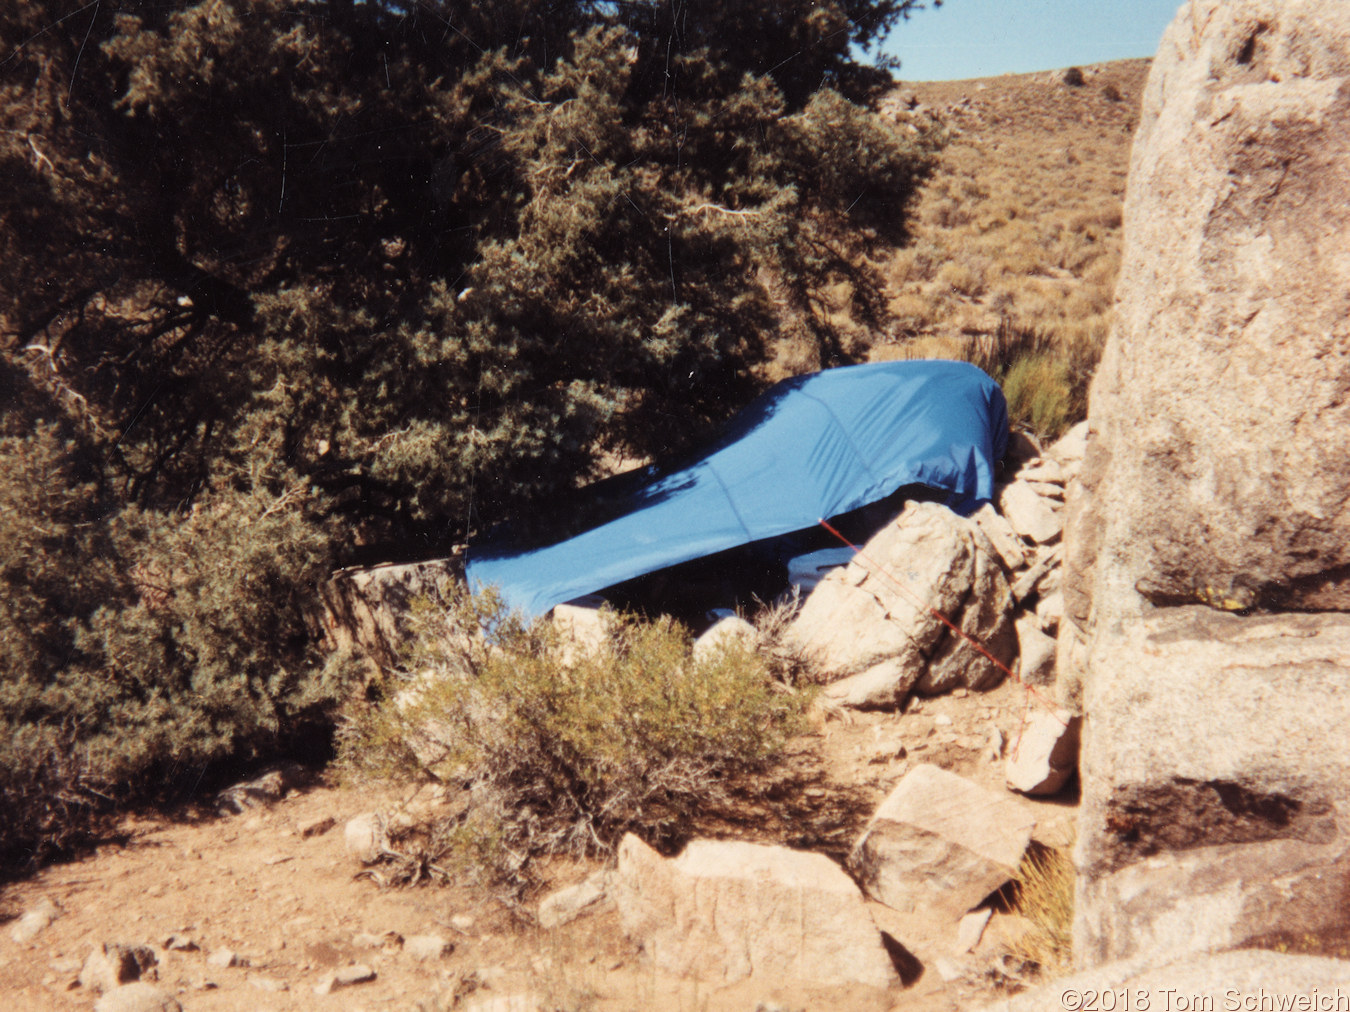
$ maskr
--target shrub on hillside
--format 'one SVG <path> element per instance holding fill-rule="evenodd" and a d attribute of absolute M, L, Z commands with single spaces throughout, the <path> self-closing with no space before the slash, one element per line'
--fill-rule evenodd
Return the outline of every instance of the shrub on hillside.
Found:
<path fill-rule="evenodd" d="M 302 592 L 327 570 L 324 540 L 303 518 L 303 495 L 256 487 L 219 489 L 183 515 L 116 506 L 88 463 L 83 443 L 50 424 L 37 424 L 29 435 L 0 436 L 0 633 L 5 653 L 5 675 L 0 685 L 0 856 L 12 870 L 22 868 L 75 844 L 117 799 L 170 794 L 200 779 L 208 766 L 270 750 L 335 700 L 341 665 L 324 669 L 315 650 L 296 634 Z"/>
<path fill-rule="evenodd" d="M 460 589 L 448 589 L 441 601 L 423 603 L 415 615 L 420 635 L 405 673 L 385 685 L 383 700 L 353 713 L 340 732 L 340 764 L 349 777 L 441 782 L 465 787 L 469 803 L 452 825 L 439 830 L 443 850 L 498 881 L 519 874 L 521 859 L 537 854 L 604 852 L 629 829 L 658 844 L 679 840 L 699 808 L 728 801 L 738 779 L 769 767 L 799 723 L 805 697 L 772 681 L 767 661 L 737 642 L 709 656 L 692 657 L 688 632 L 667 618 L 652 622 L 611 614 L 606 643 L 592 650 L 566 643 L 548 621 L 526 623 L 508 613 L 493 594 L 472 597 Z"/>
<path fill-rule="evenodd" d="M 1050 352 L 1041 352 L 1017 358 L 1000 379 L 1007 401 L 1010 420 L 1024 425 L 1045 436 L 1056 436 L 1066 429 L 1073 416 L 1073 398 L 1066 363 Z"/>
<path fill-rule="evenodd" d="M 865 103 L 884 76 L 855 62 L 855 52 L 907 14 L 913 0 L 792 0 L 788 4 L 722 3 L 691 16 L 666 4 L 457 0 L 296 3 L 285 0 L 137 0 L 72 8 L 61 0 L 13 0 L 0 14 L 0 426 L 4 555 L 0 562 L 0 642 L 10 654 L 0 693 L 0 728 L 11 740 L 2 763 L 0 851 L 39 854 L 68 841 L 107 802 L 281 743 L 335 695 L 302 622 L 300 603 L 329 567 L 392 541 L 430 556 L 507 515 L 532 516 L 619 453 L 645 457 L 687 448 L 754 392 L 771 336 L 795 327 L 813 364 L 838 354 L 841 329 L 818 310 L 826 291 L 848 278 L 857 304 L 870 305 L 870 267 L 855 265 L 855 224 L 881 239 L 897 231 L 933 145 L 875 117 Z"/>

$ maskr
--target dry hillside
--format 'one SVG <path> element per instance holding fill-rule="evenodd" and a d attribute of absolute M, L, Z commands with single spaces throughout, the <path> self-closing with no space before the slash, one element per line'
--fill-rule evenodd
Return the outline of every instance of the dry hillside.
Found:
<path fill-rule="evenodd" d="M 156 947 L 154 977 L 191 1012 L 280 1012 L 310 1008 L 373 1009 L 527 1008 L 630 1009 L 858 1008 L 845 995 L 811 1000 L 754 984 L 734 994 L 713 994 L 701 981 L 659 975 L 621 935 L 613 911 L 553 931 L 524 927 L 511 908 L 466 888 L 385 889 L 345 851 L 345 820 L 395 799 L 319 782 L 291 789 L 279 802 L 227 816 L 206 807 L 126 819 L 121 834 L 81 860 L 52 867 L 0 893 L 0 1009 L 88 1010 L 94 990 L 78 981 L 90 952 L 108 942 Z M 1034 398 L 1018 407 L 1017 368 L 1029 376 L 1024 389 L 1042 393 L 1081 382 L 1105 337 L 1119 252 L 1120 217 L 1129 145 L 1147 62 L 1133 61 L 1083 69 L 1084 84 L 1070 87 L 1059 73 L 900 87 L 884 106 L 888 117 L 936 121 L 951 137 L 919 199 L 913 240 L 882 262 L 899 323 L 890 334 L 857 334 L 858 348 L 876 359 L 919 354 L 967 357 L 1000 370 L 1015 409 L 1045 433 L 1061 427 L 1071 407 L 1065 394 L 1036 416 Z M 822 784 L 802 792 L 808 806 L 820 811 L 825 795 L 858 794 L 861 802 L 831 827 L 840 841 L 851 840 L 876 802 L 916 763 L 931 763 L 1001 790 L 999 751 L 1025 724 L 1029 697 L 1006 683 L 990 693 L 955 693 L 894 714 L 868 713 L 826 722 L 793 744 L 804 767 L 821 772 Z M 902 996 L 905 1009 L 949 1012 L 1023 985 L 1015 943 L 1030 933 L 1004 899 L 985 934 L 971 946 L 984 972 L 948 981 L 936 967 L 952 941 L 919 932 L 898 915 L 875 909 L 898 937 L 916 931 L 915 953 L 931 968 Z M 1061 850 L 1072 840 L 1073 801 L 1039 802 L 1037 846 Z M 13 939 L 20 915 L 48 901 L 60 917 L 23 942 Z M 354 962 L 369 966 L 374 976 L 334 996 L 322 995 L 333 972 Z M 552 869 L 550 886 L 570 884 L 590 869 L 561 864 Z M 742 834 L 754 839 L 792 835 L 762 819 Z M 419 947 L 439 936 L 430 956 Z"/>
<path fill-rule="evenodd" d="M 898 320 L 891 333 L 871 336 L 871 358 L 933 356 L 969 358 L 1001 374 L 1015 417 L 1042 432 L 1055 433 L 1084 412 L 1083 392 L 1107 332 L 1120 251 L 1121 216 L 1130 145 L 1149 61 L 1130 60 L 1082 68 L 1082 85 L 1067 84 L 1065 72 L 903 85 L 885 102 L 885 112 L 905 123 L 935 123 L 950 136 L 937 168 L 920 194 L 912 242 L 892 255 L 883 269 L 889 282 L 888 301 Z"/>

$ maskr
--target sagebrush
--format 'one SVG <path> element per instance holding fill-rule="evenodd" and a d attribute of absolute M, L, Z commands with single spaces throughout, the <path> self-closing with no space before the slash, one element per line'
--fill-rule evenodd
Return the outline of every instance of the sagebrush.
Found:
<path fill-rule="evenodd" d="M 516 873 L 522 860 L 539 854 L 603 854 L 629 829 L 657 844 L 672 843 L 687 833 L 697 810 L 729 801 L 739 779 L 770 767 L 802 720 L 807 695 L 772 679 L 767 662 L 738 641 L 694 657 L 689 632 L 669 619 L 650 621 L 608 612 L 605 642 L 591 646 L 566 640 L 549 621 L 523 622 L 490 593 L 473 598 L 462 589 L 446 588 L 439 601 L 422 603 L 414 616 L 419 636 L 405 672 L 386 683 L 381 701 L 354 711 L 340 733 L 340 764 L 349 776 L 414 781 L 430 778 L 452 787 L 467 799 L 452 825 L 440 827 L 441 850 L 498 878 Z"/>

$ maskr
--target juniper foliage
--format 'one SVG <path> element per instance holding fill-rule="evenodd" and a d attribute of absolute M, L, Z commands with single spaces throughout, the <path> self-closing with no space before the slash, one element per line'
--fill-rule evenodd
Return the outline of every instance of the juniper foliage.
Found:
<path fill-rule="evenodd" d="M 43 756 L 101 742 L 42 796 L 61 795 L 60 832 L 18 818 L 0 837 L 0 851 L 60 843 L 106 798 L 223 756 L 264 752 L 331 704 L 337 690 L 306 631 L 301 606 L 326 568 L 373 544 L 400 541 L 428 555 L 482 525 L 532 508 L 593 475 L 606 452 L 656 456 L 686 449 L 754 392 L 772 336 L 795 333 L 828 365 L 846 355 L 821 294 L 846 280 L 859 319 L 883 314 L 866 261 L 870 244 L 897 240 L 929 147 L 872 116 L 865 104 L 885 76 L 852 57 L 918 6 L 913 0 L 791 0 L 783 4 L 618 2 L 219 0 L 82 4 L 72 0 L 15 0 L 0 8 L 0 308 L 1 499 L 0 632 L 7 655 L 0 715 L 9 739 L 0 802 L 11 807 Z"/>

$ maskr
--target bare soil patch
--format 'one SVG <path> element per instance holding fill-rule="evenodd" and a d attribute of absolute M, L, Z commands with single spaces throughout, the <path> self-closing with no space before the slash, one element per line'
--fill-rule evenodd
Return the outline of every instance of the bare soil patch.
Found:
<path fill-rule="evenodd" d="M 994 971 L 1001 938 L 1016 927 L 1016 917 L 997 912 L 976 955 L 992 969 L 955 982 L 944 982 L 933 966 L 953 942 L 933 926 L 873 904 L 878 924 L 900 941 L 921 967 L 908 990 L 871 998 L 843 992 L 776 995 L 763 981 L 718 992 L 709 982 L 679 980 L 653 973 L 636 947 L 623 937 L 613 912 L 587 917 L 550 932 L 531 926 L 500 902 L 478 891 L 454 885 L 382 890 L 344 850 L 343 824 L 365 810 L 397 811 L 405 799 L 319 783 L 267 806 L 224 817 L 202 810 L 129 817 L 121 822 L 121 839 L 82 859 L 53 867 L 0 893 L 0 908 L 15 916 L 45 896 L 60 905 L 63 915 L 26 945 L 0 935 L 0 991 L 5 1009 L 61 1012 L 90 1009 L 96 996 L 75 983 L 80 965 L 94 947 L 105 942 L 154 945 L 159 953 L 158 982 L 192 1012 L 286 1012 L 304 1009 L 446 1009 L 488 997 L 522 996 L 523 1007 L 557 1009 L 750 1009 L 762 1001 L 827 1011 L 902 1004 L 905 1009 L 955 1009 L 1010 984 Z M 828 809 L 843 795 L 865 805 L 848 805 L 849 818 L 837 819 L 837 851 L 845 849 L 870 810 L 914 763 L 931 762 L 1001 790 L 1002 764 L 991 757 L 992 731 L 1011 741 L 1028 704 L 1025 691 L 1010 683 L 989 692 L 916 701 L 902 714 L 868 713 L 829 718 L 812 734 L 793 743 L 802 770 L 817 776 L 801 807 Z M 1072 806 L 1025 801 L 1039 812 L 1038 838 L 1053 846 L 1072 839 Z M 313 992 L 326 974 L 354 962 L 376 971 L 376 979 L 321 997 Z M 747 816 L 723 827 L 727 836 L 791 841 L 792 827 Z M 443 957 L 419 961 L 403 949 L 402 940 L 427 934 L 443 936 L 454 948 Z M 586 863 L 558 862 L 547 870 L 553 886 L 578 881 L 594 868 Z M 218 968 L 207 961 L 222 948 L 235 951 L 242 965 Z M 176 934 L 194 942 L 194 950 L 166 950 L 165 941 Z M 301 829 L 330 816 L 334 827 L 306 838 Z"/>

